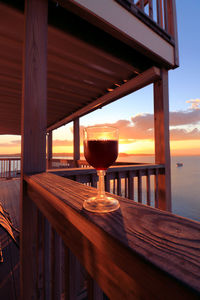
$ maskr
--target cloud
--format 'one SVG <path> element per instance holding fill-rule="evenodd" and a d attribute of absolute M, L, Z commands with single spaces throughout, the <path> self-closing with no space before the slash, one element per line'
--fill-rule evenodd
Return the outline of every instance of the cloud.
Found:
<path fill-rule="evenodd" d="M 194 128 L 194 129 L 189 131 L 184 129 L 171 129 L 170 132 L 170 140 L 199 140 L 200 138 L 200 130 L 198 128 Z"/>
<path fill-rule="evenodd" d="M 200 109 L 199 105 L 200 107 L 200 99 L 199 98 L 195 99 L 191 99 L 185 102 L 187 103 L 191 103 L 191 107 L 190 105 L 189 109 L 193 109 L 198 110 Z"/>
<path fill-rule="evenodd" d="M 131 120 L 119 120 L 114 123 L 109 123 L 97 124 L 93 126 L 113 126 L 119 128 L 120 132 L 120 139 L 122 143 L 131 143 L 136 141 L 134 140 L 153 140 L 154 136 L 154 114 L 138 114 L 131 118 Z M 200 124 L 200 110 L 195 110 L 191 111 L 186 111 L 170 112 L 170 126 L 174 126 L 170 131 L 170 140 L 195 140 L 200 139 L 200 125 L 198 129 L 197 127 L 198 123 Z M 185 130 L 187 129 L 178 128 L 178 126 L 182 126 L 184 125 L 193 125 L 191 129 Z M 197 126 L 194 128 L 195 124 Z"/>
<path fill-rule="evenodd" d="M 0 147 L 13 147 L 20 146 L 21 145 L 21 141 L 19 140 L 13 140 L 9 142 L 0 143 Z"/>
<path fill-rule="evenodd" d="M 53 146 L 72 146 L 73 142 L 72 140 L 63 140 L 55 139 L 57 140 L 53 140 Z"/>
<path fill-rule="evenodd" d="M 195 110 L 183 111 L 174 112 L 170 112 L 170 126 L 188 125 L 194 125 L 200 122 L 200 110 L 196 109 Z"/>

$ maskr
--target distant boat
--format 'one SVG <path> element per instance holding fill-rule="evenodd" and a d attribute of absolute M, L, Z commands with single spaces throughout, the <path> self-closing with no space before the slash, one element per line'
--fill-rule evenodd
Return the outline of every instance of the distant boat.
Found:
<path fill-rule="evenodd" d="M 183 165 L 183 163 L 177 162 L 176 165 L 176 167 L 182 167 Z"/>

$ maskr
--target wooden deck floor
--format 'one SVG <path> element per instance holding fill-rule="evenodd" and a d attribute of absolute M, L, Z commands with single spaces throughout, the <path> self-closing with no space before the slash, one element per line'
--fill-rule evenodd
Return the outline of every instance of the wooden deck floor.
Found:
<path fill-rule="evenodd" d="M 0 227 L 0 245 L 2 249 L 3 258 L 3 262 L 0 263 L 0 299 L 12 300 L 19 299 L 19 250 L 8 234 Z M 3 207 L 9 214 L 12 223 L 15 228 L 19 229 L 19 210 L 20 188 L 20 179 L 9 179 L 11 180 L 1 179 L 0 182 L 0 203 Z M 14 232 L 15 237 L 18 235 Z"/>

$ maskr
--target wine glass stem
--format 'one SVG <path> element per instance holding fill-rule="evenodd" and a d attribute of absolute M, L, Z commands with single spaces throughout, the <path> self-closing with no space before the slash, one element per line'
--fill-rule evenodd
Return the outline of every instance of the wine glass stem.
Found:
<path fill-rule="evenodd" d="M 99 178 L 99 182 L 98 193 L 98 197 L 103 198 L 105 197 L 105 188 L 104 177 L 106 173 L 106 171 L 104 170 L 99 170 L 98 169 L 97 174 Z"/>

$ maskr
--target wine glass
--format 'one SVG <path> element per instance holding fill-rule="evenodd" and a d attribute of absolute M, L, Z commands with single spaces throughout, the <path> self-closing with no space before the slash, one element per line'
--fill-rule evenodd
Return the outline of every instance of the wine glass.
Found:
<path fill-rule="evenodd" d="M 98 192 L 96 196 L 90 198 L 84 201 L 83 206 L 88 211 L 101 213 L 110 212 L 118 209 L 120 205 L 117 199 L 111 197 L 106 195 L 105 192 L 104 177 L 109 166 L 113 164 L 117 158 L 118 154 L 118 129 L 113 127 L 107 126 L 91 127 L 84 128 L 84 155 L 87 162 L 97 170 L 97 174 L 99 178 Z"/>

